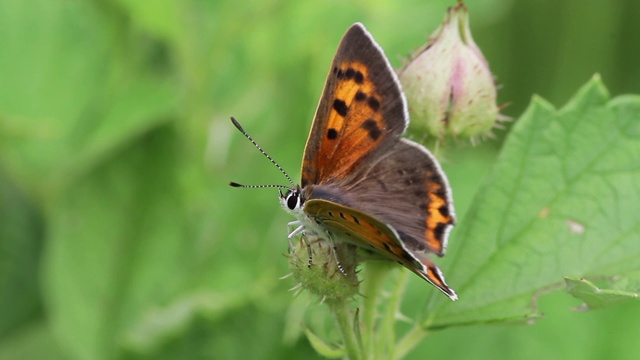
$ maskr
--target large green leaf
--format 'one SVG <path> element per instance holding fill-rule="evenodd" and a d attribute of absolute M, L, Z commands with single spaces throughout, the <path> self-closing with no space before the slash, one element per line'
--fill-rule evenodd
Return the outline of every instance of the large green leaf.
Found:
<path fill-rule="evenodd" d="M 497 163 L 453 237 L 449 255 L 453 259 L 446 268 L 449 282 L 459 292 L 460 302 L 451 303 L 434 297 L 426 309 L 425 327 L 437 327 L 484 322 L 525 320 L 539 316 L 535 298 L 547 291 L 562 287 L 565 276 L 595 277 L 624 275 L 640 268 L 640 221 L 640 119 L 640 96 L 623 96 L 609 101 L 608 93 L 597 75 L 560 111 L 537 96 L 527 111 L 516 123 L 505 144 Z"/>

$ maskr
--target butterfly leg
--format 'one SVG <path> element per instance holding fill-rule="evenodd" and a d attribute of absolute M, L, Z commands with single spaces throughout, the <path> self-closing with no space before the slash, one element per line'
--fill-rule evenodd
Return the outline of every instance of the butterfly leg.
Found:
<path fill-rule="evenodd" d="M 304 228 L 304 225 L 299 225 L 298 227 L 291 232 L 288 236 L 289 240 L 290 239 L 303 232 Z"/>
<path fill-rule="evenodd" d="M 294 230 L 290 232 L 288 236 L 289 245 L 290 253 L 294 247 L 291 239 L 299 234 L 305 235 L 306 231 L 304 226 L 301 221 L 297 220 L 288 223 L 288 227 L 298 226 Z M 302 239 L 305 244 L 307 248 L 308 256 L 309 254 L 308 268 L 311 268 L 313 262 L 312 257 L 312 253 L 311 246 L 309 242 L 305 236 L 302 236 Z"/>
<path fill-rule="evenodd" d="M 336 265 L 341 273 L 346 276 L 347 274 L 339 260 L 337 252 L 337 247 L 334 240 L 331 235 L 331 233 L 327 231 L 327 237 L 331 246 L 331 251 L 333 254 Z"/>
<path fill-rule="evenodd" d="M 293 252 L 294 246 L 291 240 L 291 239 L 302 231 L 304 227 L 302 226 L 300 221 L 292 221 L 287 224 L 288 239 L 289 247 L 289 253 Z M 297 228 L 292 231 L 290 231 L 291 227 L 294 227 L 292 226 L 297 226 Z"/>
<path fill-rule="evenodd" d="M 341 273 L 346 276 L 347 274 L 338 258 L 337 253 L 337 247 L 335 246 L 332 247 L 333 251 L 332 251 L 333 253 L 335 258 L 336 264 Z"/>
<path fill-rule="evenodd" d="M 309 258 L 308 261 L 308 268 L 312 268 L 311 267 L 313 263 L 312 251 L 310 243 L 306 237 L 304 235 L 302 238 L 303 241 L 306 245 Z"/>

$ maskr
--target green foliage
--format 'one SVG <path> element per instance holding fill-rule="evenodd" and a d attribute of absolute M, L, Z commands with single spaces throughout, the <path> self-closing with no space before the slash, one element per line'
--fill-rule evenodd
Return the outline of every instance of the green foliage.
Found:
<path fill-rule="evenodd" d="M 586 310 L 591 309 L 596 309 L 631 300 L 638 300 L 640 296 L 637 292 L 632 292 L 613 289 L 603 289 L 599 288 L 593 283 L 583 278 L 575 278 L 565 277 L 565 281 L 567 292 L 584 302 L 580 309 Z"/>
<path fill-rule="evenodd" d="M 342 348 L 337 348 L 329 344 L 325 343 L 323 339 L 316 335 L 309 329 L 305 329 L 305 335 L 309 341 L 310 344 L 316 352 L 326 358 L 335 359 L 344 358 L 346 351 Z"/>
<path fill-rule="evenodd" d="M 640 191 L 639 186 L 640 174 L 640 96 L 626 96 L 610 100 L 607 91 L 597 76 L 582 88 L 564 108 L 558 110 L 537 96 L 523 116 L 518 120 L 507 138 L 494 168 L 479 191 L 452 242 L 461 248 L 452 254 L 451 277 L 457 279 L 461 302 L 454 304 L 436 299 L 424 310 L 429 317 L 422 326 L 437 327 L 484 322 L 524 320 L 541 316 L 535 303 L 538 296 L 548 290 L 560 286 L 564 276 L 625 276 L 640 269 L 638 241 L 640 237 L 640 227 L 636 214 L 640 213 Z"/>
<path fill-rule="evenodd" d="M 365 22 L 396 66 L 436 27 L 450 1 L 400 3 L 380 0 L 365 3 L 187 1 L 169 0 L 149 4 L 133 1 L 24 0 L 0 2 L 0 358 L 42 359 L 311 358 L 318 356 L 305 337 L 302 322 L 328 344 L 338 343 L 339 336 L 323 305 L 291 298 L 292 280 L 277 280 L 287 272 L 286 214 L 279 211 L 274 192 L 230 189 L 228 180 L 255 183 L 282 183 L 282 178 L 227 122 L 233 114 L 295 178 L 309 125 L 334 50 L 343 31 L 354 21 Z M 530 301 L 551 288 L 562 288 L 563 276 L 621 278 L 611 290 L 636 292 L 638 228 L 633 214 L 638 214 L 638 97 L 624 95 L 610 100 L 601 82 L 593 79 L 567 106 L 557 111 L 539 96 L 513 128 L 498 161 L 472 203 L 479 181 L 494 164 L 497 143 L 449 151 L 445 168 L 453 186 L 460 224 L 453 232 L 448 254 L 439 264 L 462 299 L 454 304 L 412 276 L 400 307 L 411 320 L 422 309 L 421 329 L 394 323 L 400 290 L 391 287 L 391 302 L 365 298 L 361 321 L 380 324 L 382 328 L 365 327 L 366 346 L 388 354 L 396 336 L 402 353 L 417 345 L 416 357 L 511 357 L 524 353 L 547 358 L 565 358 L 567 354 L 612 357 L 640 351 L 636 337 L 639 312 L 634 303 L 575 315 L 566 310 L 578 302 L 565 294 L 541 297 L 538 309 Z M 503 86 L 498 96 L 514 104 L 503 111 L 516 119 L 534 92 L 560 105 L 593 73 L 600 72 L 613 93 L 638 92 L 640 51 L 630 45 L 638 34 L 635 0 L 598 4 L 488 0 L 469 3 L 473 34 Z M 549 315 L 534 327 L 462 327 L 435 333 L 420 343 L 425 329 L 536 316 L 543 311 Z M 559 12 L 565 16 L 561 22 L 548 22 Z"/>

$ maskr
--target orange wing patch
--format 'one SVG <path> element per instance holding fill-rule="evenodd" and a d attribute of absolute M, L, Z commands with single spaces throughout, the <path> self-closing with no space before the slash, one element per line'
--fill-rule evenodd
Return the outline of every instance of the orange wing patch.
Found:
<path fill-rule="evenodd" d="M 446 238 L 448 229 L 453 225 L 454 220 L 449 211 L 449 206 L 445 190 L 441 184 L 436 182 L 427 182 L 427 192 L 429 200 L 427 208 L 426 225 L 426 229 L 424 234 L 429 250 L 441 256 L 443 255 L 445 238 Z"/>
<path fill-rule="evenodd" d="M 345 176 L 339 170 L 345 171 L 354 163 L 354 159 L 361 158 L 370 152 L 379 143 L 386 129 L 384 124 L 381 106 L 384 100 L 369 77 L 369 69 L 364 63 L 354 61 L 350 62 L 345 61 L 332 68 L 332 74 L 337 80 L 332 99 L 329 100 L 331 108 L 326 125 L 320 153 L 324 155 L 318 165 L 319 169 L 332 169 L 332 175 L 339 177 Z M 338 161 L 330 167 L 323 163 L 323 159 L 335 159 L 338 154 Z M 347 137 L 349 141 L 341 141 Z"/>

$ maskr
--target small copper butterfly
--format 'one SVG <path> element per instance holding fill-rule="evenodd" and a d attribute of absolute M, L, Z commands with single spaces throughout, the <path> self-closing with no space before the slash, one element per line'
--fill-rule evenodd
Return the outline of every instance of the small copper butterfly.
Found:
<path fill-rule="evenodd" d="M 444 256 L 448 235 L 455 221 L 451 190 L 446 177 L 433 155 L 424 146 L 401 137 L 409 124 L 406 101 L 396 74 L 379 46 L 362 24 L 356 23 L 349 28 L 342 39 L 332 63 L 304 151 L 301 186 L 295 185 L 283 169 L 253 141 L 233 117 L 232 122 L 285 174 L 293 186 L 289 187 L 277 185 L 252 186 L 230 183 L 238 187 L 279 187 L 288 189 L 285 193 L 280 192 L 280 201 L 283 207 L 298 219 L 290 224 L 296 226 L 289 238 L 301 233 L 320 234 L 331 241 L 345 241 L 399 263 L 439 289 L 452 299 L 457 300 L 457 294 L 447 284 L 439 268 L 424 255 L 428 253 Z"/>

